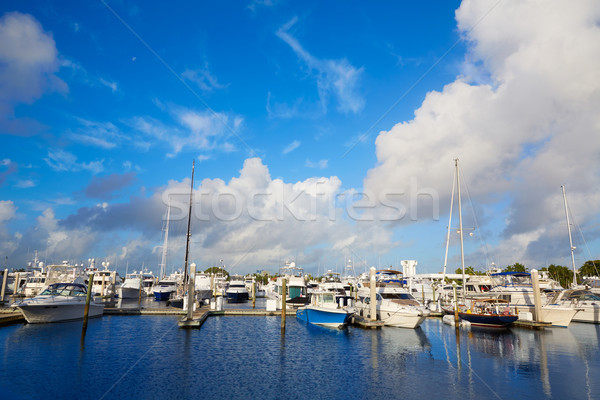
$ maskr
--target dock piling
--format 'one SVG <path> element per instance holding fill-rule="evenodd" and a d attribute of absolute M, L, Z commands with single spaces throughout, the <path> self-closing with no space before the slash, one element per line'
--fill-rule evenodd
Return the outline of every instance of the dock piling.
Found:
<path fill-rule="evenodd" d="M 377 319 L 376 308 L 376 301 L 377 303 L 376 294 L 376 279 L 375 275 L 376 271 L 375 267 L 371 267 L 370 270 L 370 320 L 372 321 L 376 321 Z"/>
<path fill-rule="evenodd" d="M 286 312 L 287 304 L 286 306 L 287 290 L 287 285 L 286 278 L 282 278 L 282 290 L 281 297 L 282 295 L 281 304 L 282 311 L 281 318 L 281 330 L 285 332 L 286 318 Z"/>
<path fill-rule="evenodd" d="M 534 320 L 537 322 L 543 322 L 542 310 L 541 303 L 541 298 L 539 284 L 539 280 L 538 271 L 534 268 L 531 272 L 532 284 L 533 288 L 535 313 Z"/>
<path fill-rule="evenodd" d="M 0 300 L 3 304 L 5 297 L 5 292 L 7 284 L 8 278 L 8 269 L 5 269 L 4 271 L 2 285 L 1 292 L 1 296 Z"/>
<path fill-rule="evenodd" d="M 93 280 L 94 274 L 89 274 L 88 277 L 88 288 L 86 297 L 86 301 L 84 311 L 83 328 L 82 333 L 82 337 L 85 336 L 85 332 L 87 328 L 88 321 L 89 309 L 91 298 L 91 293 L 93 285 Z"/>

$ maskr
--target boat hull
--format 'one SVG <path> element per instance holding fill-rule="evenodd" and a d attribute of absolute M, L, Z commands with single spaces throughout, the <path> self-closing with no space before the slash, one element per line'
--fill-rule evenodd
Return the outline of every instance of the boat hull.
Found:
<path fill-rule="evenodd" d="M 165 301 L 169 300 L 171 295 L 174 291 L 173 290 L 167 291 L 159 291 L 155 290 L 153 293 L 156 301 Z"/>
<path fill-rule="evenodd" d="M 493 328 L 506 328 L 518 319 L 518 316 L 514 315 L 490 314 L 486 314 L 464 313 L 459 313 L 459 318 L 466 321 L 470 322 L 472 326 L 486 327 Z"/>
<path fill-rule="evenodd" d="M 596 323 L 596 324 L 600 323 L 600 305 L 596 304 L 592 305 L 588 305 L 584 307 L 577 312 L 571 321 L 577 322 L 592 323 Z"/>
<path fill-rule="evenodd" d="M 70 321 L 84 319 L 85 302 L 75 304 L 34 304 L 22 305 L 18 307 L 23 314 L 27 322 L 32 324 L 39 323 L 49 323 Z M 92 303 L 90 303 L 89 308 L 88 318 L 92 318 L 102 316 L 104 309 L 104 305 Z"/>
<path fill-rule="evenodd" d="M 249 300 L 249 295 L 247 291 L 228 291 L 226 292 L 227 300 L 229 303 L 238 303 L 245 302 Z"/>
<path fill-rule="evenodd" d="M 140 295 L 140 289 L 138 288 L 133 288 L 120 286 L 122 287 L 119 290 L 119 297 L 122 299 L 138 299 Z M 143 289 L 141 292 L 142 297 L 146 295 L 145 291 Z"/>
<path fill-rule="evenodd" d="M 349 321 L 352 313 L 342 309 L 331 309 L 314 306 L 309 305 L 309 306 L 302 307 L 297 310 L 296 315 L 298 319 L 307 323 L 322 326 L 336 328 L 343 328 Z"/>

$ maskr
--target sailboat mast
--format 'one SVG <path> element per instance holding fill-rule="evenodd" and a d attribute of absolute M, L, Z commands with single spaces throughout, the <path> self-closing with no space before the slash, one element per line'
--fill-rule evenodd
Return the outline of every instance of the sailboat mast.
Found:
<path fill-rule="evenodd" d="M 574 259 L 574 251 L 575 247 L 573 245 L 569 218 L 567 198 L 566 197 L 565 185 L 561 185 L 563 195 L 564 205 L 566 217 L 566 221 L 568 230 L 571 256 L 573 272 L 573 281 L 572 285 L 573 287 L 577 285 L 576 275 L 576 271 Z"/>
<path fill-rule="evenodd" d="M 447 229 L 446 244 L 445 256 L 444 260 L 443 275 L 442 282 L 444 282 L 447 268 L 447 262 L 449 246 L 450 236 L 451 229 L 453 208 L 454 196 L 455 192 L 456 180 L 453 179 L 453 186 L 452 190 L 450 207 L 449 216 L 449 220 Z M 455 174 L 456 176 L 456 171 Z"/>
<path fill-rule="evenodd" d="M 464 253 L 463 236 L 462 213 L 461 203 L 460 180 L 460 175 L 458 163 L 458 157 L 455 162 L 457 181 L 458 206 L 459 220 L 460 245 L 461 249 L 461 256 L 462 278 L 462 295 L 465 299 L 466 288 L 465 281 L 465 276 Z"/>
<path fill-rule="evenodd" d="M 191 227 L 192 205 L 192 199 L 193 191 L 194 175 L 195 161 L 193 160 L 191 180 L 190 195 L 188 221 L 186 239 L 185 264 L 184 262 L 184 284 L 188 286 L 188 263 L 189 247 L 189 243 L 191 235 Z"/>
<path fill-rule="evenodd" d="M 164 240 L 162 255 L 161 263 L 160 267 L 161 267 L 159 278 L 159 279 L 163 279 L 165 277 L 166 273 L 166 265 L 167 251 L 168 239 L 169 229 L 170 213 L 171 205 L 171 201 L 169 198 L 169 203 L 167 212 L 166 221 Z"/>

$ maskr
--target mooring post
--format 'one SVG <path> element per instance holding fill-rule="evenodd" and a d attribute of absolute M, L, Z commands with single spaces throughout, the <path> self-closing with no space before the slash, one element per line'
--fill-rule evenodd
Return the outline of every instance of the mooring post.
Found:
<path fill-rule="evenodd" d="M 20 278 L 20 274 L 21 273 L 17 272 L 15 277 L 13 293 L 13 302 L 16 297 L 17 293 L 18 288 L 19 289 Z"/>
<path fill-rule="evenodd" d="M 538 272 L 535 268 L 531 272 L 532 283 L 534 298 L 535 313 L 534 320 L 537 322 L 543 322 L 541 299 L 539 284 L 539 279 Z"/>
<path fill-rule="evenodd" d="M 376 271 L 375 267 L 371 267 L 370 270 L 370 320 L 372 321 L 377 321 L 376 306 L 377 301 L 376 296 Z"/>
<path fill-rule="evenodd" d="M 188 290 L 187 313 L 187 320 L 190 321 L 193 319 L 194 293 L 195 291 L 195 284 L 196 264 L 191 262 L 190 269 L 190 279 L 188 283 Z"/>
<path fill-rule="evenodd" d="M 453 289 L 454 305 L 454 310 L 455 324 L 457 328 L 459 323 L 458 309 L 457 290 L 457 285 L 455 281 L 452 284 Z"/>
<path fill-rule="evenodd" d="M 88 277 L 88 286 L 87 290 L 86 301 L 84 311 L 83 329 L 84 335 L 87 328 L 90 302 L 91 298 L 91 294 L 93 285 L 93 280 L 94 274 L 89 274 Z"/>
<path fill-rule="evenodd" d="M 138 307 L 141 311 L 141 303 L 142 291 L 142 287 L 143 275 L 141 271 L 139 274 L 139 286 L 138 303 Z"/>
<path fill-rule="evenodd" d="M 256 282 L 253 278 L 252 287 L 252 306 L 253 310 L 255 308 L 256 296 Z"/>
<path fill-rule="evenodd" d="M 106 275 L 104 273 L 102 276 L 101 288 L 101 292 L 100 295 L 102 299 L 105 295 L 105 279 Z"/>
<path fill-rule="evenodd" d="M 282 311 L 281 318 L 281 329 L 285 331 L 286 319 L 286 309 L 287 285 L 286 278 L 282 278 L 282 290 L 281 297 L 282 295 L 281 304 Z"/>
<path fill-rule="evenodd" d="M 5 296 L 5 292 L 7 284 L 8 278 L 8 269 L 6 269 L 4 270 L 2 286 L 1 291 L 1 296 L 0 301 L 3 302 L 4 302 Z"/>

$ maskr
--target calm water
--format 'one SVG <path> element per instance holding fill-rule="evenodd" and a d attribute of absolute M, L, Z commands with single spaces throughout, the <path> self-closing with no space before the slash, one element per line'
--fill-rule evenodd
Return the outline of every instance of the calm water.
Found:
<path fill-rule="evenodd" d="M 285 335 L 281 334 L 279 317 L 209 317 L 200 330 L 184 330 L 177 328 L 177 317 L 151 316 L 107 316 L 90 321 L 83 348 L 81 344 L 81 322 L 38 325 L 15 325 L 0 328 L 0 399 L 192 399 L 242 398 L 253 399 L 412 399 L 474 399 L 486 398 L 519 399 L 555 398 L 600 399 L 600 326 L 574 323 L 568 328 L 535 331 L 514 329 L 502 333 L 477 330 L 463 331 L 457 341 L 454 329 L 435 319 L 428 320 L 417 330 L 389 328 L 367 330 L 351 327 L 341 331 L 303 325 L 295 317 L 288 317 Z"/>

